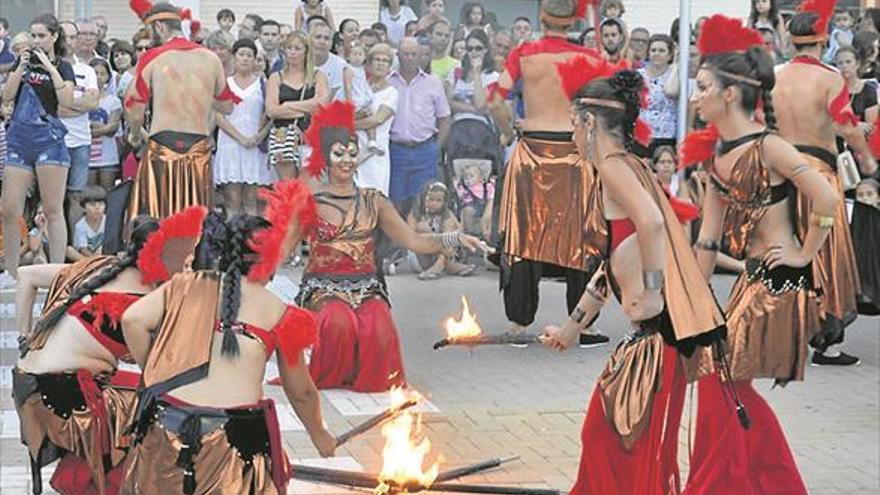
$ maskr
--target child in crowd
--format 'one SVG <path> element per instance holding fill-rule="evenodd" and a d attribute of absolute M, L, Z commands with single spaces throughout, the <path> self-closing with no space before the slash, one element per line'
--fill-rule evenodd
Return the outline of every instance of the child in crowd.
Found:
<path fill-rule="evenodd" d="M 308 22 L 309 18 L 319 16 L 325 18 L 331 27 L 336 26 L 334 22 L 333 14 L 329 6 L 322 0 L 302 0 L 302 4 L 296 7 L 294 14 L 295 24 L 295 30 L 307 30 Z"/>
<path fill-rule="evenodd" d="M 600 15 L 603 20 L 611 18 L 616 19 L 620 19 L 623 14 L 624 14 L 625 10 L 622 0 L 603 0 L 600 7 Z"/>
<path fill-rule="evenodd" d="M 99 185 L 106 190 L 113 187 L 119 174 L 119 154 L 116 138 L 122 118 L 122 102 L 113 92 L 109 91 L 112 75 L 109 64 L 105 59 L 95 58 L 88 63 L 96 73 L 99 89 L 99 105 L 97 109 L 89 112 L 89 117 L 92 139 L 89 168 L 89 185 Z"/>
<path fill-rule="evenodd" d="M 851 47 L 854 36 L 853 28 L 855 23 L 854 15 L 849 10 L 839 10 L 834 14 L 833 27 L 827 49 L 824 56 L 824 60 L 828 63 L 833 63 L 838 49 L 841 47 Z"/>
<path fill-rule="evenodd" d="M 490 236 L 492 205 L 495 192 L 495 178 L 490 178 L 491 170 L 491 163 L 487 160 L 457 159 L 453 162 L 456 172 L 456 190 L 461 206 L 461 217 L 464 231 L 488 241 Z"/>
<path fill-rule="evenodd" d="M 227 8 L 219 10 L 216 16 L 216 19 L 220 30 L 224 31 L 228 33 L 232 34 L 232 29 L 236 21 L 235 15 L 233 11 Z"/>
<path fill-rule="evenodd" d="M 407 219 L 407 223 L 418 233 L 441 233 L 461 230 L 461 225 L 449 207 L 449 189 L 441 182 L 431 182 L 424 187 Z M 418 275 L 419 280 L 434 280 L 442 277 L 446 274 L 463 276 L 471 275 L 475 270 L 475 265 L 466 265 L 455 260 L 455 253 L 453 249 L 445 249 L 440 255 L 417 255 L 418 263 L 422 272 Z"/>
<path fill-rule="evenodd" d="M 347 59 L 349 66 L 352 70 L 353 77 L 351 87 L 351 94 L 346 96 L 354 104 L 358 118 L 368 117 L 372 113 L 372 109 L 374 94 L 369 84 L 364 64 L 366 60 L 366 49 L 364 45 L 356 41 L 352 45 L 349 51 Z M 366 130 L 368 141 L 367 147 L 370 152 L 377 155 L 384 155 L 385 152 L 378 145 L 376 138 L 376 128 L 371 128 Z"/>
<path fill-rule="evenodd" d="M 75 261 L 77 257 L 82 258 L 100 254 L 104 239 L 105 222 L 106 194 L 105 190 L 99 186 L 88 186 L 82 194 L 81 205 L 85 211 L 85 215 L 75 224 L 73 240 L 73 252 L 68 256 Z"/>
<path fill-rule="evenodd" d="M 39 205 L 33 218 L 33 226 L 28 233 L 27 251 L 22 254 L 20 258 L 20 265 L 44 264 L 48 262 L 48 225 L 42 205 Z"/>

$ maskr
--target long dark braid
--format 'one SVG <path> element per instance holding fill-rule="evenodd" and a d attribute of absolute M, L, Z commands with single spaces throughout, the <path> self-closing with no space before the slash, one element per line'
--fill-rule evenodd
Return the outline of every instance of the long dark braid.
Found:
<path fill-rule="evenodd" d="M 218 236 L 218 251 L 222 253 L 219 263 L 219 270 L 223 273 L 220 326 L 223 335 L 221 354 L 235 357 L 239 355 L 239 347 L 233 326 L 237 318 L 241 303 L 241 278 L 257 260 L 253 257 L 254 251 L 248 246 L 248 242 L 256 230 L 268 227 L 269 223 L 262 218 L 251 215 L 241 214 L 230 219 L 226 226 L 225 235 Z"/>
<path fill-rule="evenodd" d="M 132 231 L 129 249 L 118 261 L 74 288 L 70 295 L 60 304 L 53 308 L 38 320 L 33 331 L 36 336 L 52 329 L 69 309 L 75 303 L 113 280 L 123 271 L 136 265 L 140 251 L 147 239 L 148 235 L 159 229 L 159 223 L 154 218 L 142 215 L 135 218 L 132 222 Z"/>

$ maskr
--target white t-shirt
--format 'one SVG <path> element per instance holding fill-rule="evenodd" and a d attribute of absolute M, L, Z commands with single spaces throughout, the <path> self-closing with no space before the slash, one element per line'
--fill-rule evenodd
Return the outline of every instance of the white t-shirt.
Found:
<path fill-rule="evenodd" d="M 88 113 L 84 113 L 75 117 L 60 118 L 68 131 L 65 137 L 65 143 L 68 148 L 73 148 L 83 146 L 91 145 L 91 133 L 89 123 Z M 75 75 L 75 81 L 74 98 L 81 98 L 87 90 L 98 90 L 98 85 L 96 75 L 94 70 L 88 65 L 80 62 L 72 63 L 73 70 Z"/>
<path fill-rule="evenodd" d="M 474 104 L 474 81 L 468 82 L 460 78 L 462 72 L 461 68 L 450 71 L 446 81 L 452 88 L 452 96 L 453 100 L 470 104 Z M 480 73 L 481 82 L 488 95 L 488 87 L 499 80 L 499 73 L 496 71 Z M 453 116 L 453 121 L 456 121 L 467 118 L 484 120 L 488 122 L 488 118 L 484 115 L 467 112 L 456 112 Z"/>
<path fill-rule="evenodd" d="M 95 167 L 99 167 L 114 166 L 119 164 L 118 150 L 115 136 L 108 136 L 94 136 L 91 143 L 92 147 L 90 153 L 90 166 Z M 113 93 L 107 93 L 101 100 L 99 104 L 99 108 L 89 114 L 91 120 L 97 121 L 103 124 L 107 124 L 114 112 L 122 110 L 122 104 L 119 98 Z"/>
<path fill-rule="evenodd" d="M 97 231 L 92 230 L 84 216 L 75 225 L 74 230 L 73 247 L 77 249 L 82 248 L 87 248 L 94 253 L 100 248 L 103 243 L 106 215 L 103 216 L 99 227 Z"/>
<path fill-rule="evenodd" d="M 409 6 L 402 5 L 396 17 L 392 16 L 387 7 L 383 7 L 380 12 L 379 21 L 386 26 L 389 41 L 395 45 L 399 44 L 400 40 L 404 37 L 406 24 L 411 21 L 417 21 L 418 17 Z"/>
<path fill-rule="evenodd" d="M 333 95 L 333 99 L 345 99 L 344 88 L 344 69 L 349 66 L 344 59 L 334 54 L 330 53 L 326 62 L 317 68 L 327 76 L 330 94 Z"/>

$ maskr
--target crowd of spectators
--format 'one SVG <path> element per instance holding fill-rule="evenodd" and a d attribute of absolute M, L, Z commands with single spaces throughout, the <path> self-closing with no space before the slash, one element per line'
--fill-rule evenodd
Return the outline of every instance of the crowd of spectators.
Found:
<path fill-rule="evenodd" d="M 498 79 L 510 50 L 539 36 L 540 27 L 534 19 L 519 16 L 510 26 L 499 25 L 496 15 L 479 2 L 466 2 L 459 13 L 449 12 L 444 0 L 421 1 L 421 13 L 402 0 L 382 0 L 374 23 L 362 26 L 327 0 L 302 0 L 287 19 L 264 19 L 258 11 L 245 13 L 224 9 L 192 37 L 218 55 L 227 73 L 229 86 L 243 100 L 230 115 L 216 115 L 214 180 L 225 215 L 260 211 L 256 192 L 278 178 L 296 176 L 310 151 L 301 139 L 317 106 L 334 99 L 347 99 L 356 104 L 360 154 L 358 185 L 382 190 L 416 226 L 437 230 L 461 223 L 466 231 L 490 240 L 493 194 L 503 181 L 504 151 L 515 138 L 515 129 L 499 129 L 488 110 L 489 87 Z M 141 29 L 124 39 L 109 39 L 105 17 L 57 21 L 51 14 L 35 19 L 28 32 L 10 33 L 7 20 L 0 18 L 0 85 L 26 61 L 36 67 L 33 48 L 41 46 L 73 93 L 61 99 L 40 96 L 41 110 L 57 118 L 66 130 L 62 150 L 54 147 L 27 171 L 17 148 L 8 151 L 4 128 L 22 106 L 21 91 L 4 88 L 0 130 L 0 171 L 5 167 L 2 207 L 4 232 L 20 231 L 20 263 L 59 262 L 102 251 L 103 220 L 97 221 L 97 204 L 134 173 L 141 150 L 125 141 L 128 128 L 122 103 L 139 58 L 153 45 L 149 30 Z M 680 130 L 678 107 L 679 92 L 692 92 L 697 66 L 695 43 L 703 18 L 694 23 L 689 47 L 678 46 L 678 20 L 671 23 L 669 32 L 652 32 L 642 26 L 628 26 L 624 0 L 604 0 L 598 8 L 596 22 L 584 22 L 581 31 L 571 33 L 572 41 L 593 48 L 611 61 L 628 60 L 645 78 L 649 92 L 642 116 L 653 128 L 653 141 L 641 153 L 672 193 L 688 198 L 691 172 L 679 172 L 675 166 Z M 854 108 L 867 134 L 878 116 L 878 8 L 859 11 L 839 10 L 834 17 L 824 62 L 835 65 L 847 80 Z M 785 31 L 790 12 L 780 11 L 776 0 L 752 0 L 747 22 L 764 36 L 766 48 L 779 64 L 794 53 Z M 455 252 L 419 265 L 424 280 L 474 271 Z M 65 180 L 50 172 L 52 163 L 70 161 Z M 688 81 L 679 81 L 678 65 L 686 60 L 691 68 Z M 847 192 L 853 201 L 877 196 L 854 191 Z M 440 196 L 438 184 L 443 186 L 442 209 L 428 211 Z M 867 191 L 877 182 L 864 181 L 860 187 Z M 13 282 L 5 272 L 0 277 L 5 285 Z M 692 112 L 684 128 L 695 126 Z M 384 269 L 394 271 L 395 258 Z M 56 74 L 46 73 L 50 85 Z M 442 221 L 432 219 L 439 210 Z"/>

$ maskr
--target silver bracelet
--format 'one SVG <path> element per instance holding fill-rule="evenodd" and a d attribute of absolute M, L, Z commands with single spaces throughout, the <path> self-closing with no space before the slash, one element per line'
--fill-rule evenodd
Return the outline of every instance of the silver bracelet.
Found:
<path fill-rule="evenodd" d="M 435 234 L 439 237 L 440 244 L 445 248 L 455 249 L 461 246 L 460 233 L 456 231 L 439 234 Z"/>
<path fill-rule="evenodd" d="M 647 271 L 643 272 L 643 284 L 645 290 L 658 290 L 662 289 L 664 280 L 664 275 L 662 270 L 656 270 L 652 271 Z"/>

